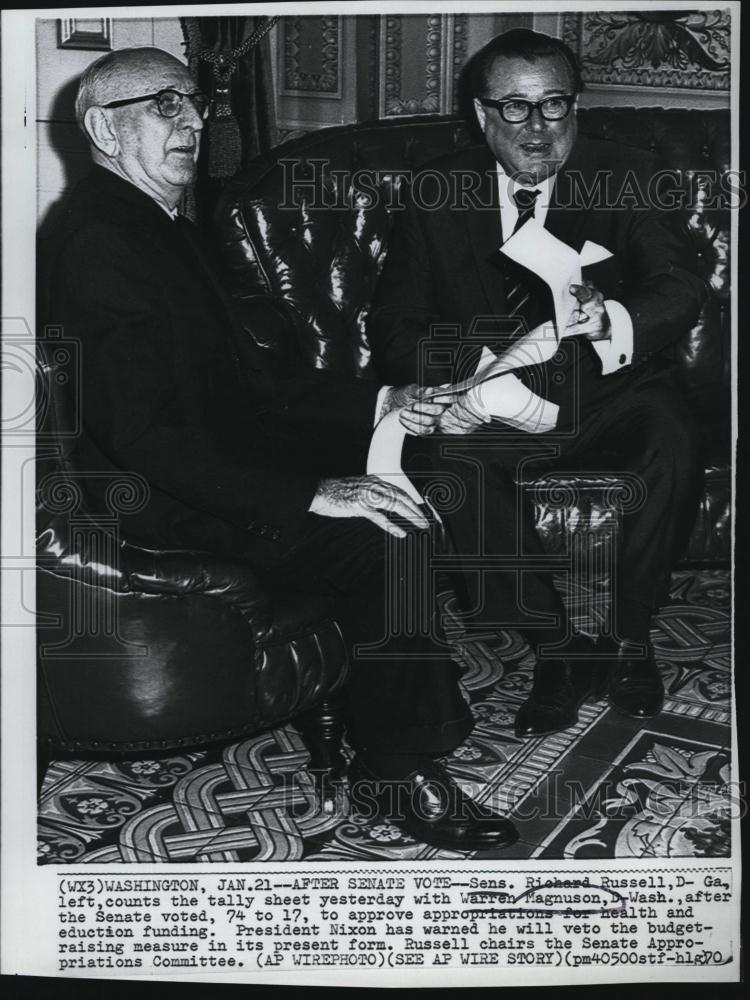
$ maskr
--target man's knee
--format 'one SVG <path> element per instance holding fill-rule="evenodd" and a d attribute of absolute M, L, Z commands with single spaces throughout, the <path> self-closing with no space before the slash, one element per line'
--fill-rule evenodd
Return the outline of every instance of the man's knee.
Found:
<path fill-rule="evenodd" d="M 696 421 L 685 399 L 674 391 L 666 390 L 658 395 L 650 395 L 638 401 L 631 418 L 623 428 L 622 443 L 625 448 L 637 449 L 669 459 L 673 468 L 688 471 L 699 464 L 699 435 Z"/>

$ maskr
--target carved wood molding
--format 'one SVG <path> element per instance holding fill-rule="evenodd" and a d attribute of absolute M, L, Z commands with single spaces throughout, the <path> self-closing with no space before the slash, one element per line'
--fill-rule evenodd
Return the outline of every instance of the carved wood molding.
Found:
<path fill-rule="evenodd" d="M 608 12 L 600 13 L 566 14 L 563 19 L 563 38 L 576 52 L 581 63 L 584 82 L 596 84 L 657 87 L 696 90 L 728 91 L 731 17 L 729 10 L 710 11 Z"/>
<path fill-rule="evenodd" d="M 394 15 L 386 15 L 381 18 L 380 58 L 381 68 L 381 102 L 380 112 L 381 116 L 402 113 L 397 110 L 401 102 L 401 66 L 402 44 L 401 17 Z"/>
<path fill-rule="evenodd" d="M 280 54 L 282 63 L 280 75 L 280 93 L 285 96 L 325 98 L 340 100 L 342 96 L 342 47 L 341 42 L 342 16 L 306 16 L 302 17 L 282 17 L 280 22 L 281 32 Z"/>
<path fill-rule="evenodd" d="M 414 80 L 408 85 L 404 81 L 403 65 L 409 54 L 409 45 L 412 39 L 405 36 L 402 15 L 385 15 L 381 17 L 380 32 L 380 90 L 379 115 L 385 117 L 429 113 L 448 113 L 454 110 L 457 102 L 457 83 L 466 55 L 466 38 L 467 14 L 433 14 L 425 16 L 422 36 L 425 71 L 418 92 L 414 92 Z M 405 92 L 406 86 L 411 86 L 412 93 Z M 410 15 L 411 20 L 416 20 L 416 16 Z"/>

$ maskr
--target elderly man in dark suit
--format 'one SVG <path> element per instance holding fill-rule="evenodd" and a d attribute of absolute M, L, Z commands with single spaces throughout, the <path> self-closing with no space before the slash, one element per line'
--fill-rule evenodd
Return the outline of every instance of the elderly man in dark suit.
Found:
<path fill-rule="evenodd" d="M 384 552 L 385 531 L 400 538 L 428 527 L 423 511 L 401 490 L 363 472 L 375 414 L 399 405 L 405 425 L 415 433 L 428 432 L 445 406 L 424 401 L 416 385 L 395 390 L 340 380 L 321 372 L 270 374 L 260 350 L 240 327 L 197 229 L 176 211 L 187 186 L 193 182 L 207 104 L 184 65 L 166 52 L 143 48 L 111 53 L 96 61 L 81 78 L 76 113 L 90 144 L 95 167 L 73 194 L 53 240 L 43 287 L 46 319 L 80 341 L 83 431 L 77 445 L 82 470 L 135 470 L 150 484 L 150 502 L 121 525 L 133 538 L 158 548 L 191 547 L 248 559 L 257 573 L 278 584 L 331 592 L 354 662 L 348 689 L 350 738 L 359 755 L 349 777 L 369 782 L 375 798 L 413 836 L 434 846 L 466 850 L 502 847 L 516 840 L 513 825 L 466 798 L 435 758 L 457 746 L 470 732 L 473 721 L 458 688 L 457 668 L 438 639 L 387 637 L 384 610 L 390 584 Z M 279 319 L 273 302 L 258 302 L 255 317 L 269 337 Z M 356 645 L 382 646 L 373 659 L 360 659 Z"/>
<path fill-rule="evenodd" d="M 465 481 L 466 501 L 447 518 L 459 553 L 496 558 L 478 578 L 474 559 L 467 576 L 476 622 L 520 628 L 537 651 L 534 687 L 515 719 L 519 736 L 543 735 L 573 725 L 581 702 L 594 691 L 607 691 L 612 706 L 629 715 L 644 718 L 660 712 L 664 690 L 648 640 L 652 614 L 666 596 L 671 565 L 687 541 L 701 486 L 701 471 L 695 457 L 688 410 L 674 380 L 669 350 L 697 319 L 705 291 L 688 246 L 658 208 L 658 174 L 654 158 L 637 150 L 577 136 L 576 103 L 582 84 L 575 56 L 561 40 L 518 28 L 495 38 L 471 60 L 467 77 L 485 143 L 431 163 L 412 186 L 412 198 L 393 237 L 370 317 L 369 333 L 378 370 L 386 381 L 452 382 L 474 370 L 484 337 L 501 349 L 554 316 L 550 292 L 537 276 L 499 253 L 499 247 L 532 218 L 578 252 L 588 240 L 611 254 L 584 270 L 584 282 L 570 288 L 578 302 L 552 359 L 516 371 L 523 383 L 521 408 L 542 398 L 554 428 L 542 433 L 519 412 L 507 427 L 467 400 L 453 404 L 440 421 L 444 434 L 475 434 L 464 439 L 433 438 L 435 464 Z M 615 565 L 612 637 L 584 646 L 571 644 L 569 623 L 544 563 L 529 504 L 515 482 L 534 456 L 556 459 L 550 468 L 629 473 L 638 497 L 624 518 L 622 545 Z M 445 328 L 460 330 L 452 365 L 420 366 L 420 353 L 438 323 L 443 333 L 432 343 L 445 354 Z M 513 568 L 501 568 L 497 557 L 509 557 Z"/>

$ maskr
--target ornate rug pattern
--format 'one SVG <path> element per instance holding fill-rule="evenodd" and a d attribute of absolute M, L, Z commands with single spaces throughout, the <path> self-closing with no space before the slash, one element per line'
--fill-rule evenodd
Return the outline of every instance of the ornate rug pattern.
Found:
<path fill-rule="evenodd" d="M 651 636 L 667 690 L 666 708 L 658 718 L 641 722 L 618 715 L 604 701 L 584 704 L 576 727 L 543 739 L 519 740 L 512 731 L 515 712 L 530 690 L 534 656 L 515 633 L 500 633 L 463 642 L 458 618 L 454 618 L 451 637 L 463 672 L 464 691 L 477 721 L 472 736 L 445 761 L 452 774 L 476 799 L 514 818 L 520 832 L 520 842 L 496 856 L 506 858 L 720 857 L 730 854 L 730 718 L 731 662 L 728 573 L 722 570 L 680 571 L 673 575 L 670 602 L 656 621 Z M 307 752 L 294 726 L 287 725 L 218 750 L 125 762 L 53 761 L 46 772 L 39 803 L 39 864 L 80 864 L 169 862 L 316 861 L 358 860 L 363 863 L 466 856 L 420 845 L 384 819 L 349 815 L 345 788 L 340 788 L 332 811 L 323 813 L 306 768 Z"/>

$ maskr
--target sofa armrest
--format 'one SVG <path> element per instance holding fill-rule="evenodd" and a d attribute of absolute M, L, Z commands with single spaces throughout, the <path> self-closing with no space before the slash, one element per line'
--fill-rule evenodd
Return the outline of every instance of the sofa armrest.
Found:
<path fill-rule="evenodd" d="M 298 637 L 310 635 L 322 623 L 332 618 L 332 602 L 327 596 L 294 591 L 273 595 L 266 590 L 246 563 L 216 557 L 206 553 L 186 551 L 155 552 L 128 545 L 123 545 L 123 568 L 127 575 L 129 589 L 135 592 L 176 595 L 201 594 L 218 599 L 235 607 L 252 627 L 256 645 L 266 646 L 293 641 Z"/>
<path fill-rule="evenodd" d="M 273 616 L 271 603 L 266 592 L 249 566 L 245 563 L 218 557 L 208 553 L 189 551 L 155 551 L 143 549 L 126 543 L 121 546 L 121 571 L 126 585 L 124 590 L 143 593 L 181 596 L 200 594 L 218 599 L 235 607 L 255 629 L 264 632 L 271 626 Z"/>
<path fill-rule="evenodd" d="M 41 566 L 56 575 L 69 578 L 86 586 L 100 587 L 115 593 L 173 596 L 202 595 L 216 599 L 235 608 L 250 626 L 256 643 L 265 646 L 292 641 L 299 636 L 311 634 L 322 623 L 333 618 L 333 601 L 325 595 L 285 590 L 277 594 L 270 593 L 248 563 L 194 550 L 151 550 L 122 541 L 113 551 L 109 559 L 103 558 L 100 534 L 92 538 L 93 546 L 90 552 L 85 549 L 85 534 L 77 538 L 78 548 L 70 550 L 64 520 L 53 517 L 38 538 L 38 559 Z"/>
<path fill-rule="evenodd" d="M 92 531 L 78 533 L 73 544 L 65 515 L 53 515 L 37 538 L 37 557 L 39 565 L 57 576 L 66 577 L 86 586 L 102 588 L 118 594 L 142 593 L 146 594 L 184 596 L 201 593 L 235 607 L 255 629 L 264 632 L 271 627 L 273 619 L 272 605 L 267 593 L 250 566 L 245 562 L 223 558 L 208 552 L 185 550 L 151 550 L 125 542 L 96 529 L 96 524 L 92 520 Z"/>

